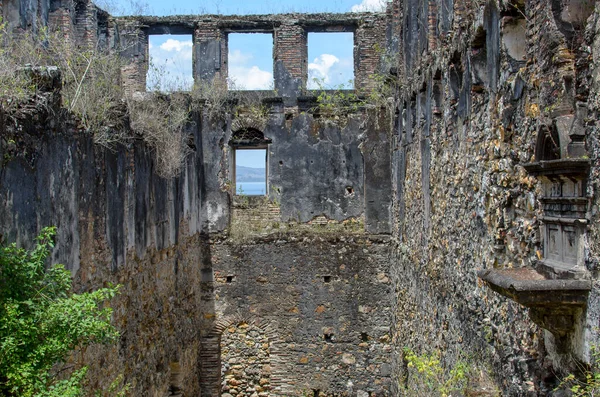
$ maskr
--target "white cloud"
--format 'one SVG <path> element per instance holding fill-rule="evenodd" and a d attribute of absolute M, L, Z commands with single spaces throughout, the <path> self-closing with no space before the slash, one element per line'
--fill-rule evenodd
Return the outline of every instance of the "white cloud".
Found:
<path fill-rule="evenodd" d="M 150 43 L 149 47 L 150 61 L 151 64 L 147 80 L 147 87 L 151 90 L 158 89 L 164 91 L 190 90 L 193 84 L 192 69 L 192 57 L 193 45 L 191 40 L 179 40 L 170 38 L 160 45 Z M 154 40 L 151 36 L 150 40 Z"/>
<path fill-rule="evenodd" d="M 330 71 L 334 65 L 340 62 L 339 58 L 333 55 L 329 54 L 323 54 L 318 57 L 311 63 L 310 62 L 308 66 L 309 76 L 309 88 L 313 88 L 311 84 L 319 85 L 314 83 L 314 79 L 318 80 L 324 84 L 330 84 L 331 80 L 330 75 Z"/>
<path fill-rule="evenodd" d="M 272 73 L 262 70 L 257 66 L 245 67 L 243 66 L 229 67 L 229 78 L 233 83 L 231 88 L 249 90 L 263 90 L 272 89 L 273 81 L 273 77 Z"/>
<path fill-rule="evenodd" d="M 229 53 L 229 63 L 235 65 L 240 65 L 248 63 L 253 57 L 253 55 L 251 54 L 242 53 L 239 49 L 236 49 Z"/>
<path fill-rule="evenodd" d="M 353 86 L 353 62 L 352 58 L 339 58 L 331 54 L 320 54 L 308 67 L 309 76 L 308 85 L 308 89 L 317 89 L 321 88 L 330 89 L 351 89 Z"/>
<path fill-rule="evenodd" d="M 230 82 L 230 88 L 238 90 L 267 90 L 273 88 L 273 75 L 271 72 L 260 69 L 257 65 L 253 65 L 252 61 L 254 57 L 252 53 L 245 53 L 238 49 L 234 49 L 229 54 L 229 64 L 228 75 Z"/>
<path fill-rule="evenodd" d="M 384 11 L 386 7 L 387 1 L 385 0 L 364 0 L 359 4 L 355 5 L 351 7 L 351 12 L 365 12 L 369 11 L 374 12 Z"/>
<path fill-rule="evenodd" d="M 160 45 L 160 49 L 170 52 L 176 51 L 177 52 L 187 51 L 191 51 L 193 44 L 191 40 L 187 41 L 183 41 L 172 39 L 168 39 L 166 42 Z"/>

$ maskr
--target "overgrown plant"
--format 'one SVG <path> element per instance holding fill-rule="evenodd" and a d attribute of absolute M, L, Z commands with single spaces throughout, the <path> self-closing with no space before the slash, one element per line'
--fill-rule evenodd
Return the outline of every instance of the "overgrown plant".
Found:
<path fill-rule="evenodd" d="M 174 94 L 169 97 L 158 93 L 148 94 L 141 99 L 125 98 L 121 85 L 121 68 L 124 62 L 115 51 L 76 45 L 70 37 L 66 37 L 60 32 L 51 32 L 46 28 L 42 28 L 36 33 L 25 31 L 15 35 L 6 24 L 0 24 L 0 105 L 5 113 L 17 113 L 22 110 L 24 102 L 36 94 L 36 85 L 30 74 L 20 72 L 22 65 L 38 66 L 51 65 L 57 66 L 62 71 L 62 104 L 65 109 L 75 115 L 84 129 L 93 135 L 95 143 L 111 148 L 132 138 L 125 124 L 127 111 L 129 112 L 131 129 L 142 137 L 155 153 L 156 171 L 160 176 L 168 178 L 176 176 L 180 171 L 190 151 L 184 129 L 189 117 L 189 102 L 182 97 Z"/>
<path fill-rule="evenodd" d="M 597 346 L 593 345 L 591 349 L 591 362 L 588 368 L 583 369 L 581 375 L 577 376 L 572 373 L 563 378 L 556 390 L 562 390 L 566 389 L 571 391 L 573 397 L 589 397 L 600 396 L 600 352 Z"/>
<path fill-rule="evenodd" d="M 157 174 L 165 178 L 170 178 L 178 175 L 185 164 L 186 158 L 191 152 L 188 142 L 188 136 L 185 131 L 185 127 L 189 120 L 189 110 L 188 101 L 184 96 L 175 94 L 168 96 L 158 93 L 150 93 L 139 98 L 128 97 L 128 105 L 131 126 L 134 131 L 142 136 L 144 140 L 154 152 Z"/>
<path fill-rule="evenodd" d="M 12 55 L 12 43 L 13 39 L 12 35 L 8 34 L 8 25 L 0 18 L 0 108 L 5 112 L 10 112 L 17 108 L 25 99 L 35 92 L 35 87 L 32 81 L 28 75 L 19 71 L 21 65 L 16 64 Z"/>
<path fill-rule="evenodd" d="M 148 68 L 147 81 L 147 91 L 164 93 L 166 94 L 176 92 L 188 92 L 192 90 L 193 84 L 182 76 L 173 73 L 163 64 L 156 63 L 154 58 L 150 57 Z"/>
<path fill-rule="evenodd" d="M 462 395 L 465 393 L 472 370 L 466 362 L 462 360 L 457 362 L 451 370 L 447 370 L 441 363 L 439 352 L 431 354 L 424 354 L 418 355 L 409 348 L 404 348 L 404 359 L 407 364 L 408 371 L 407 380 L 402 388 L 405 396 L 413 396 L 448 397 Z"/>
<path fill-rule="evenodd" d="M 193 109 L 197 111 L 205 111 L 210 120 L 217 120 L 225 115 L 227 111 L 229 99 L 227 82 L 217 76 L 209 81 L 196 81 L 192 89 L 191 93 Z"/>
<path fill-rule="evenodd" d="M 36 33 L 30 30 L 22 31 L 15 31 L 8 24 L 0 22 L 0 105 L 5 113 L 13 114 L 21 108 L 25 100 L 37 94 L 36 82 L 31 73 L 25 73 L 23 68 L 55 66 L 60 68 L 62 81 L 61 93 L 64 107 L 78 118 L 83 128 L 94 135 L 97 143 L 110 146 L 117 141 L 122 141 L 124 137 L 116 131 L 123 131 L 122 121 L 124 113 L 120 80 L 120 70 L 123 62 L 116 53 L 103 50 L 97 46 L 89 47 L 76 45 L 72 38 L 66 36 L 60 31 L 51 31 L 46 27 L 41 27 Z"/>
<path fill-rule="evenodd" d="M 110 323 L 112 309 L 104 303 L 116 295 L 118 287 L 103 288 L 92 292 L 77 294 L 73 292 L 71 274 L 61 265 L 54 265 L 46 270 L 45 263 L 53 243 L 56 228 L 45 228 L 38 237 L 36 247 L 31 251 L 22 250 L 13 244 L 0 248 L 0 396 L 45 397 L 80 396 L 83 392 L 83 384 L 87 368 L 77 363 L 67 365 L 67 360 L 73 351 L 95 343 L 106 344 L 116 342 L 119 333 Z"/>
<path fill-rule="evenodd" d="M 317 107 L 312 110 L 319 114 L 327 120 L 332 121 L 343 126 L 347 120 L 348 115 L 358 112 L 362 107 L 372 112 L 367 111 L 367 115 L 373 115 L 377 122 L 382 110 L 386 113 L 391 123 L 394 120 L 393 116 L 396 106 L 395 98 L 399 85 L 399 79 L 388 73 L 378 72 L 369 76 L 369 87 L 356 90 L 348 90 L 346 85 L 340 85 L 336 87 L 327 87 L 323 79 L 314 79 L 314 82 L 317 87 Z M 382 59 L 382 63 L 387 62 Z"/>
<path fill-rule="evenodd" d="M 344 84 L 334 87 L 329 87 L 325 84 L 325 80 L 315 78 L 314 82 L 317 87 L 317 98 L 316 96 L 317 106 L 313 111 L 326 119 L 340 124 L 344 124 L 344 122 L 350 114 L 355 113 L 366 103 L 358 97 L 354 90 L 348 90 Z M 352 84 L 352 80 L 348 83 Z"/>

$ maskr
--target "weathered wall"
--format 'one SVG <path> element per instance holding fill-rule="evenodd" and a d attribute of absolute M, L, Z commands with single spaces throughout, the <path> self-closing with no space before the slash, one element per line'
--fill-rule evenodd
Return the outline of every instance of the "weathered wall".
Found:
<path fill-rule="evenodd" d="M 124 49 L 123 55 L 130 59 L 131 63 L 126 68 L 124 76 L 127 81 L 127 88 L 133 91 L 144 91 L 148 66 L 148 35 L 169 34 L 192 34 L 194 38 L 193 59 L 193 73 L 196 81 L 210 81 L 215 78 L 226 81 L 229 66 L 228 55 L 228 34 L 233 33 L 269 33 L 273 35 L 273 55 L 274 89 L 284 99 L 286 106 L 295 107 L 296 99 L 307 91 L 308 69 L 309 62 L 307 44 L 308 32 L 352 32 L 354 36 L 354 56 L 355 88 L 361 90 L 369 90 L 373 88 L 372 75 L 378 71 L 382 49 L 385 45 L 386 18 L 384 13 L 349 13 L 347 14 L 291 14 L 269 15 L 231 16 L 212 15 L 204 16 L 149 17 L 143 16 L 117 18 L 117 27 L 122 33 L 120 46 Z"/>
<path fill-rule="evenodd" d="M 316 390 L 325 395 L 350 395 L 348 391 L 360 391 L 384 396 L 389 395 L 391 362 L 390 349 L 389 318 L 391 314 L 391 286 L 388 274 L 390 251 L 389 238 L 372 239 L 362 234 L 331 232 L 325 227 L 319 227 L 320 233 L 308 231 L 303 234 L 286 234 L 239 244 L 224 240 L 214 240 L 211 246 L 212 261 L 209 268 L 203 268 L 214 274 L 214 279 L 206 286 L 213 291 L 212 309 L 206 316 L 200 335 L 204 352 L 211 352 L 222 332 L 241 323 L 260 324 L 269 337 L 271 386 L 276 395 L 300 395 L 304 392 L 312 395 Z M 212 365 L 218 358 L 205 353 L 201 378 L 203 392 L 215 396 L 214 388 L 222 387 Z"/>
<path fill-rule="evenodd" d="M 527 309 L 490 291 L 477 276 L 478 269 L 535 267 L 545 244 L 541 236 L 539 197 L 541 193 L 536 178 L 527 174 L 521 165 L 535 160 L 537 134 L 544 125 L 558 128 L 566 158 L 580 156 L 571 142 L 583 133 L 592 168 L 587 194 L 591 203 L 589 238 L 585 243 L 586 276 L 595 280 L 598 255 L 597 229 L 598 141 L 596 85 L 590 74 L 594 69 L 590 62 L 600 49 L 594 42 L 597 13 L 586 21 L 593 9 L 592 3 L 531 1 L 521 2 L 411 1 L 395 1 L 388 12 L 399 14 L 399 20 L 390 27 L 391 48 L 399 43 L 399 78 L 405 86 L 400 95 L 398 128 L 394 132 L 396 145 L 393 149 L 394 231 L 398 239 L 392 277 L 397 292 L 394 337 L 396 363 L 394 377 L 403 378 L 405 370 L 400 349 L 405 345 L 419 352 L 441 351 L 449 366 L 463 354 L 471 355 L 480 367 L 488 368 L 505 395 L 547 395 L 555 385 L 556 375 L 569 368 L 564 356 L 557 354 L 553 336 L 529 321 Z M 575 333 L 571 353 L 585 361 L 598 325 L 596 289 L 591 292 L 587 313 L 581 319 L 583 325 Z M 580 20 L 567 23 L 568 7 Z"/>
<path fill-rule="evenodd" d="M 120 295 L 113 300 L 114 322 L 123 335 L 116 347 L 87 349 L 84 360 L 91 364 L 91 388 L 122 373 L 136 395 L 163 396 L 182 390 L 186 395 L 216 395 L 221 383 L 219 349 L 220 327 L 238 326 L 241 321 L 262 325 L 271 343 L 269 349 L 271 370 L 270 387 L 280 395 L 300 395 L 304 392 L 341 395 L 351 389 L 387 395 L 390 381 L 389 346 L 390 287 L 388 274 L 390 246 L 386 239 L 370 237 L 362 231 L 332 232 L 327 224 L 280 234 L 246 245 L 231 245 L 225 233 L 232 223 L 232 198 L 227 183 L 232 166 L 229 142 L 236 119 L 227 114 L 221 119 L 211 119 L 204 111 L 192 115 L 187 130 L 192 151 L 180 176 L 169 181 L 155 175 L 153 154 L 141 140 L 135 140 L 113 151 L 94 145 L 92 137 L 77 128 L 76 121 L 59 109 L 32 108 L 30 113 L 3 115 L 0 156 L 3 160 L 0 176 L 1 221 L 0 232 L 5 240 L 27 246 L 44 225 L 57 225 L 58 233 L 52 261 L 64 263 L 75 275 L 77 291 L 97 288 L 110 282 L 122 284 Z M 390 226 L 391 190 L 380 182 L 390 170 L 390 156 L 380 156 L 375 149 L 386 146 L 385 122 L 365 115 L 351 115 L 344 129 L 316 117 L 309 112 L 287 119 L 280 99 L 267 101 L 270 110 L 263 132 L 272 142 L 269 148 L 271 203 L 265 205 L 283 225 L 289 220 L 304 223 L 315 218 L 334 221 L 336 227 L 348 220 L 372 233 L 387 233 Z M 55 72 L 50 93 L 40 95 L 60 95 L 60 80 Z M 381 203 L 367 199 L 371 197 L 386 197 Z M 232 284 L 225 277 L 232 273 Z"/>
<path fill-rule="evenodd" d="M 76 275 L 79 289 L 97 287 L 109 281 L 123 283 L 122 295 L 115 299 L 115 322 L 124 334 L 117 348 L 89 350 L 87 360 L 106 364 L 91 375 L 95 383 L 121 372 L 137 394 L 162 396 L 182 390 L 187 394 L 217 395 L 222 388 L 220 346 L 223 332 L 249 325 L 268 344 L 269 388 L 282 395 L 317 394 L 401 395 L 407 369 L 400 350 L 407 345 L 418 353 L 440 350 L 449 366 L 465 355 L 487 371 L 505 395 L 550 395 L 561 371 L 571 369 L 568 354 L 585 362 L 600 325 L 597 304 L 599 144 L 597 119 L 600 102 L 600 16 L 586 0 L 556 1 L 488 2 L 395 0 L 389 6 L 387 33 L 380 14 L 299 17 L 293 16 L 211 17 L 202 23 L 197 17 L 120 19 L 117 26 L 89 6 L 79 7 L 80 21 L 69 8 L 50 8 L 58 24 L 84 43 L 93 40 L 92 27 L 103 25 L 99 38 L 108 42 L 119 38 L 124 56 L 133 61 L 123 72 L 128 91 L 145 90 L 148 34 L 184 32 L 195 34 L 194 71 L 196 78 L 226 77 L 226 33 L 234 31 L 269 31 L 274 33 L 276 86 L 283 97 L 262 102 L 269 109 L 260 129 L 269 143 L 269 196 L 263 207 L 232 209 L 230 140 L 238 127 L 244 127 L 243 114 L 230 111 L 217 120 L 204 111 L 193 115 L 188 131 L 194 151 L 180 177 L 167 181 L 154 176 L 152 153 L 138 140 L 113 152 L 96 147 L 62 112 L 34 111 L 10 123 L 3 120 L 0 155 L 3 160 L 0 176 L 0 231 L 7 240 L 29 243 L 43 225 L 54 224 L 60 228 L 53 259 L 64 262 Z M 538 134 L 554 130 L 556 157 L 590 159 L 591 169 L 587 189 L 589 226 L 582 237 L 580 277 L 592 279 L 595 287 L 564 352 L 551 334 L 529 320 L 527 309 L 490 291 L 477 276 L 478 269 L 536 268 L 547 243 L 541 230 L 540 184 L 522 165 L 539 159 Z M 306 32 L 339 28 L 353 30 L 357 41 L 357 85 L 365 88 L 381 54 L 375 47 L 387 34 L 389 55 L 397 51 L 398 115 L 392 132 L 380 113 L 358 112 L 339 123 L 314 114 L 311 99 L 300 96 L 306 80 L 304 41 Z M 268 214 L 269 235 L 229 241 L 224 233 L 235 225 L 258 221 L 255 214 Z M 287 223 L 324 223 L 308 229 L 278 228 Z M 363 225 L 367 235 L 343 229 L 344 222 Z M 17 8 L 3 3 L 4 16 Z M 374 235 L 393 233 L 393 241 Z M 292 52 L 283 43 L 298 43 Z M 233 350 L 240 340 L 230 338 Z"/>

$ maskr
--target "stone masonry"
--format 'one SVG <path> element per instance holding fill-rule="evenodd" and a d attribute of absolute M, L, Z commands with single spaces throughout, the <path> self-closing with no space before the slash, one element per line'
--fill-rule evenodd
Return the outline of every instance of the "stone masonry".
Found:
<path fill-rule="evenodd" d="M 20 0 L 0 2 L 0 14 L 16 29 L 35 29 L 45 23 L 84 46 L 100 45 L 124 56 L 123 85 L 128 93 L 145 91 L 149 35 L 171 33 L 192 35 L 194 79 L 207 82 L 227 79 L 227 36 L 238 31 L 273 34 L 275 91 L 258 93 L 252 104 L 267 110 L 257 122 L 244 119 L 245 98 L 233 93 L 216 118 L 205 104 L 194 108 L 186 127 L 191 153 L 181 174 L 171 180 L 158 177 L 150 149 L 138 138 L 109 151 L 98 145 L 55 100 L 50 110 L 0 124 L 0 236 L 26 247 L 44 225 L 57 225 L 58 235 L 52 261 L 64 263 L 73 273 L 77 290 L 91 290 L 109 282 L 122 284 L 121 293 L 111 302 L 121 338 L 115 346 L 90 348 L 82 355 L 90 367 L 90 388 L 96 388 L 121 374 L 135 396 L 402 396 L 413 380 L 402 350 L 407 347 L 418 353 L 439 353 L 446 369 L 465 359 L 478 370 L 472 395 L 488 395 L 493 388 L 505 396 L 559 396 L 554 390 L 562 376 L 590 362 L 600 324 L 598 271 L 600 239 L 598 227 L 600 72 L 600 13 L 598 3 L 581 0 L 392 0 L 383 13 L 111 17 L 88 1 L 69 2 Z M 394 89 L 384 104 L 362 106 L 336 120 L 320 113 L 313 92 L 306 90 L 308 32 L 354 32 L 356 90 L 367 94 L 383 79 Z M 231 186 L 238 137 L 251 130 L 267 150 L 268 194 L 252 201 L 236 195 Z M 61 95 L 57 72 L 49 93 L 40 88 L 38 95 Z"/>

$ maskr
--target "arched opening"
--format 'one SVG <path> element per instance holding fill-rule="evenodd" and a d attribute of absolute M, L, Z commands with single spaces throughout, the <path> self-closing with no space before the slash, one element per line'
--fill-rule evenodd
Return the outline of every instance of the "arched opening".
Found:
<path fill-rule="evenodd" d="M 576 48 L 583 42 L 583 33 L 588 19 L 594 9 L 592 0 L 552 0 L 551 5 L 554 18 L 559 29 L 564 36 L 567 44 L 572 49 Z"/>
<path fill-rule="evenodd" d="M 483 92 L 488 84 L 488 72 L 486 38 L 486 32 L 483 26 L 479 25 L 476 29 L 471 42 L 471 54 L 470 58 L 471 62 L 472 79 L 472 91 L 478 93 Z"/>
<path fill-rule="evenodd" d="M 536 161 L 540 161 L 557 160 L 561 158 L 560 141 L 558 133 L 555 128 L 551 128 L 547 126 L 543 126 L 539 131 L 536 145 L 535 154 Z"/>
<path fill-rule="evenodd" d="M 253 146 L 269 144 L 271 140 L 265 138 L 263 133 L 259 130 L 255 128 L 242 128 L 234 132 L 233 133 L 230 142 L 231 145 L 242 146 Z"/>
<path fill-rule="evenodd" d="M 270 361 L 271 349 L 269 338 L 263 330 L 254 324 L 242 322 L 227 327 L 222 333 L 220 342 L 221 360 L 221 397 L 228 397 L 232 396 L 241 397 L 250 397 L 254 395 L 265 395 L 261 393 L 269 393 L 272 388 L 271 381 L 271 365 Z"/>

